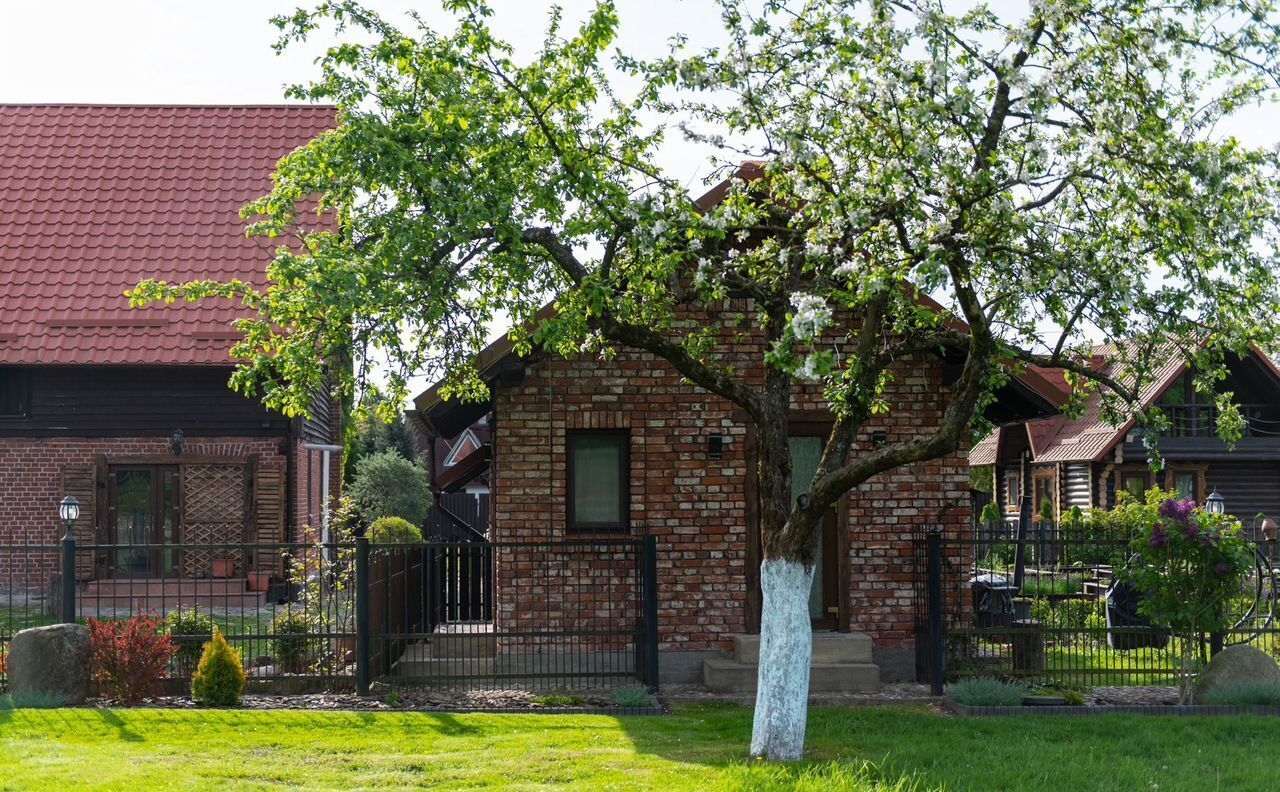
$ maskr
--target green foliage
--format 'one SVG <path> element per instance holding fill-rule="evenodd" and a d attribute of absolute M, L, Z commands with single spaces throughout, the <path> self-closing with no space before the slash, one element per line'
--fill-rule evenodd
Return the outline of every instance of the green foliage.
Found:
<path fill-rule="evenodd" d="M 344 478 L 348 484 L 353 480 L 358 464 L 364 458 L 391 450 L 407 460 L 418 461 L 417 445 L 404 413 L 397 404 L 385 399 L 369 399 L 366 405 L 366 410 L 359 412 L 349 424 L 344 460 Z"/>
<path fill-rule="evenodd" d="M 411 523 L 398 517 L 384 517 L 374 522 L 369 528 L 369 538 L 370 542 L 377 545 L 390 544 L 414 544 L 423 542 L 421 530 Z"/>
<path fill-rule="evenodd" d="M 314 636 L 316 630 L 312 619 L 304 612 L 291 605 L 275 616 L 268 631 L 272 638 L 270 644 L 275 660 L 286 672 L 301 672 L 314 657 L 321 643 Z"/>
<path fill-rule="evenodd" d="M 1063 599 L 1052 601 L 1041 597 L 1034 600 L 1031 607 L 1031 616 L 1046 628 L 1064 630 L 1079 630 L 1089 627 L 1091 618 L 1096 625 L 1098 617 L 1103 620 L 1102 624 L 1105 628 L 1105 602 L 1097 599 Z"/>
<path fill-rule="evenodd" d="M 577 707 L 581 706 L 585 703 L 585 699 L 581 696 L 568 694 L 550 694 L 535 697 L 530 701 L 548 707 Z"/>
<path fill-rule="evenodd" d="M 987 525 L 996 525 L 1002 522 L 1002 516 L 999 507 L 994 500 L 987 503 L 983 508 L 980 517 L 981 522 Z"/>
<path fill-rule="evenodd" d="M 1083 584 L 1078 580 L 1072 579 L 1027 577 L 1024 582 L 1019 595 L 1033 597 L 1048 595 L 1066 595 L 1080 593 Z"/>
<path fill-rule="evenodd" d="M 987 465 L 974 465 L 970 467 L 970 486 L 972 490 L 988 493 L 994 492 L 994 467 Z M 984 521 L 986 512 L 984 506 Z"/>
<path fill-rule="evenodd" d="M 215 625 L 211 640 L 207 643 L 192 682 L 192 698 L 205 706 L 224 707 L 239 705 L 245 687 L 246 679 L 240 655 L 227 644 L 219 629 Z"/>
<path fill-rule="evenodd" d="M 643 686 L 634 685 L 621 687 L 614 690 L 613 695 L 614 701 L 619 707 L 628 708 L 644 708 L 652 705 L 652 699 L 647 689 Z"/>
<path fill-rule="evenodd" d="M 1280 681 L 1274 680 L 1241 682 L 1216 687 L 1208 695 L 1204 703 L 1212 705 L 1247 706 L 1280 706 Z"/>
<path fill-rule="evenodd" d="M 1028 692 L 1027 686 L 1020 683 L 1008 682 L 992 678 L 979 677 L 961 680 L 947 685 L 947 694 L 956 702 L 970 706 L 1020 706 Z"/>
<path fill-rule="evenodd" d="M 1083 706 L 1086 702 L 1085 696 L 1080 691 L 1072 690 L 1065 690 L 1060 693 L 1068 706 Z"/>
<path fill-rule="evenodd" d="M 394 451 L 388 450 L 365 457 L 358 463 L 355 476 L 349 491 L 355 509 L 367 520 L 373 521 L 387 517 L 399 517 L 415 525 L 421 524 L 426 517 L 432 504 L 432 497 L 428 484 L 426 471 L 420 464 L 407 460 Z"/>
<path fill-rule="evenodd" d="M 201 657 L 204 645 L 209 641 L 216 628 L 214 621 L 209 614 L 192 609 L 179 608 L 165 615 L 164 626 L 164 633 L 172 638 L 177 647 L 176 659 L 179 673 L 183 675 L 189 674 L 195 668 Z"/>

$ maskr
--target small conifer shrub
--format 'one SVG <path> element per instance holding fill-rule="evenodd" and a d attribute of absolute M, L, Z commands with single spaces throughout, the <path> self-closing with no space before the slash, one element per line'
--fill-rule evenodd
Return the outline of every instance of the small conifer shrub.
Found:
<path fill-rule="evenodd" d="M 239 705 L 244 689 L 246 680 L 240 656 L 226 642 L 219 629 L 215 625 L 212 638 L 206 645 L 192 682 L 192 698 L 206 706 L 225 707 Z"/>

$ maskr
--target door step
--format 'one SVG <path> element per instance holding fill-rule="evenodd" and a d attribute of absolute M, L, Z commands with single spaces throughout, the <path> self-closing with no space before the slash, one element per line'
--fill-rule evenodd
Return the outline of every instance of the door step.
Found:
<path fill-rule="evenodd" d="M 813 637 L 813 653 L 810 670 L 810 693 L 871 693 L 880 689 L 880 670 L 872 661 L 872 642 L 869 636 L 859 633 L 815 633 Z M 711 692 L 730 694 L 752 694 L 756 691 L 759 669 L 759 635 L 737 635 L 733 637 L 734 648 L 730 656 L 708 659 L 703 662 L 703 684 Z"/>

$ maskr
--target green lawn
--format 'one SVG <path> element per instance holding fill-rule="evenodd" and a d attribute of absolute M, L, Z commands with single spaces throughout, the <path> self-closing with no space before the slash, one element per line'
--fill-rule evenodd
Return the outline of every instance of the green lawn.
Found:
<path fill-rule="evenodd" d="M 449 789 L 487 787 L 529 789 L 566 785 L 589 789 L 687 789 L 1020 790 L 1274 790 L 1276 756 L 1280 754 L 1280 721 L 1255 718 L 1152 718 L 1136 717 L 959 719 L 919 710 L 817 710 L 810 717 L 809 761 L 776 767 L 744 759 L 751 713 L 738 707 L 690 708 L 670 717 L 642 717 L 128 710 L 0 710 L 0 790 L 269 788 L 275 786 L 329 789 L 431 787 Z"/>

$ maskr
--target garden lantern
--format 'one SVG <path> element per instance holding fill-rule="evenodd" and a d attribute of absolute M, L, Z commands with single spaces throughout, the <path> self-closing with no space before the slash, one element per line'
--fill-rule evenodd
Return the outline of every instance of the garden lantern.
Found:
<path fill-rule="evenodd" d="M 1224 499 L 1218 492 L 1215 487 L 1212 493 L 1206 499 L 1204 506 L 1206 512 L 1213 514 L 1225 514 L 1225 503 Z"/>
<path fill-rule="evenodd" d="M 59 515 L 62 520 L 67 535 L 70 536 L 74 522 L 78 519 L 80 512 L 80 505 L 77 499 L 72 496 L 66 496 L 60 502 L 58 506 Z"/>

